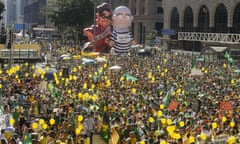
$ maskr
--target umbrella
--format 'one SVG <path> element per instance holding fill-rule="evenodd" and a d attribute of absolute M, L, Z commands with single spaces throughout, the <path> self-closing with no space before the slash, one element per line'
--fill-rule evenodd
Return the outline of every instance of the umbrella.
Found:
<path fill-rule="evenodd" d="M 233 71 L 236 73 L 240 73 L 240 69 L 237 69 Z"/>
<path fill-rule="evenodd" d="M 68 56 L 65 57 L 63 57 L 62 60 L 70 60 L 72 58 Z"/>
<path fill-rule="evenodd" d="M 68 54 L 64 54 L 60 56 L 58 60 L 59 61 L 63 60 L 64 59 L 71 59 L 71 58 Z"/>
<path fill-rule="evenodd" d="M 101 57 L 97 57 L 95 60 L 98 62 L 106 62 L 107 61 L 106 58 Z"/>
<path fill-rule="evenodd" d="M 110 67 L 109 70 L 118 70 L 122 69 L 122 67 L 117 65 Z"/>
<path fill-rule="evenodd" d="M 96 61 L 92 59 L 84 58 L 82 58 L 82 64 L 87 65 L 96 64 Z"/>

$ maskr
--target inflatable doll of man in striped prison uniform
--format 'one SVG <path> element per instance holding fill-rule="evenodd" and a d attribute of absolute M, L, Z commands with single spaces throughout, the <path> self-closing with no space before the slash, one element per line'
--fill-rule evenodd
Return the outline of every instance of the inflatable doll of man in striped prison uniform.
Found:
<path fill-rule="evenodd" d="M 130 27 L 133 20 L 133 17 L 129 8 L 125 6 L 120 6 L 116 8 L 115 8 L 113 12 L 113 19 L 112 23 L 113 27 L 113 32 L 112 32 L 110 45 L 112 46 L 111 51 L 112 54 L 121 55 L 127 55 L 130 51 L 131 45 L 135 45 L 136 43 L 131 32 L 129 28 Z"/>

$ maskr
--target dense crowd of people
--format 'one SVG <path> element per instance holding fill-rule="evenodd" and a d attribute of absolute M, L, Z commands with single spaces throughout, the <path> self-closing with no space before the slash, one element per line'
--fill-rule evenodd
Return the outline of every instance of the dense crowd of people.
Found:
<path fill-rule="evenodd" d="M 101 134 L 104 140 L 108 141 L 112 138 L 122 144 L 156 144 L 175 143 L 179 144 L 208 143 L 239 143 L 240 117 L 240 81 L 236 63 L 230 64 L 224 60 L 213 62 L 196 61 L 192 63 L 193 57 L 190 55 L 163 50 L 158 50 L 155 55 L 149 56 L 140 56 L 136 54 L 120 56 L 116 55 L 100 55 L 97 60 L 96 57 L 87 57 L 95 61 L 82 63 L 82 59 L 73 60 L 69 68 L 69 73 L 65 74 L 61 69 L 57 72 L 52 74 L 52 78 L 47 77 L 49 67 L 42 69 L 37 69 L 35 65 L 26 63 L 21 65 L 16 65 L 8 69 L 1 70 L 1 113 L 1 143 L 17 143 L 17 141 L 21 141 L 26 144 L 31 143 L 90 143 L 93 133 Z M 194 74 L 194 70 L 198 70 L 201 74 Z M 83 56 L 81 58 L 87 58 Z"/>

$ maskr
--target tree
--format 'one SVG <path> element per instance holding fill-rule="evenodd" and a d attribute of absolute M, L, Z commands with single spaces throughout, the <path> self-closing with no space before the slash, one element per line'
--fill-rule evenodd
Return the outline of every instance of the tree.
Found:
<path fill-rule="evenodd" d="M 5 7 L 4 3 L 0 1 L 0 20 L 3 19 L 2 13 L 5 11 Z"/>
<path fill-rule="evenodd" d="M 82 31 L 85 27 L 90 25 L 93 21 L 93 17 L 94 5 L 90 0 L 49 0 L 47 6 L 42 9 L 41 11 L 57 28 L 63 32 L 67 30 L 71 29 L 73 33 L 77 33 L 78 35 L 82 35 Z"/>

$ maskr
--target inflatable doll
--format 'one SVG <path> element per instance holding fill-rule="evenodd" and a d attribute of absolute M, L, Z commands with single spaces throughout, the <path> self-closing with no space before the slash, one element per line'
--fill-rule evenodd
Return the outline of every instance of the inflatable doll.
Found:
<path fill-rule="evenodd" d="M 133 17 L 129 8 L 125 6 L 120 6 L 116 8 L 115 8 L 113 12 L 112 24 L 113 26 L 113 32 L 112 32 L 110 45 L 112 46 L 111 51 L 112 54 L 128 54 L 130 51 L 131 45 L 135 45 L 136 43 L 131 32 L 129 28 L 130 27 L 133 20 Z"/>
<path fill-rule="evenodd" d="M 109 45 L 111 33 L 111 28 L 112 12 L 110 5 L 107 3 L 103 3 L 99 5 L 98 5 L 96 9 L 96 24 L 95 26 L 93 25 L 83 30 L 85 36 L 87 36 L 90 43 L 88 46 L 89 49 L 92 49 L 92 51 L 97 52 L 103 53 L 108 52 L 110 51 L 110 47 Z M 96 32 L 95 34 L 95 38 L 94 35 L 94 27 Z"/>

